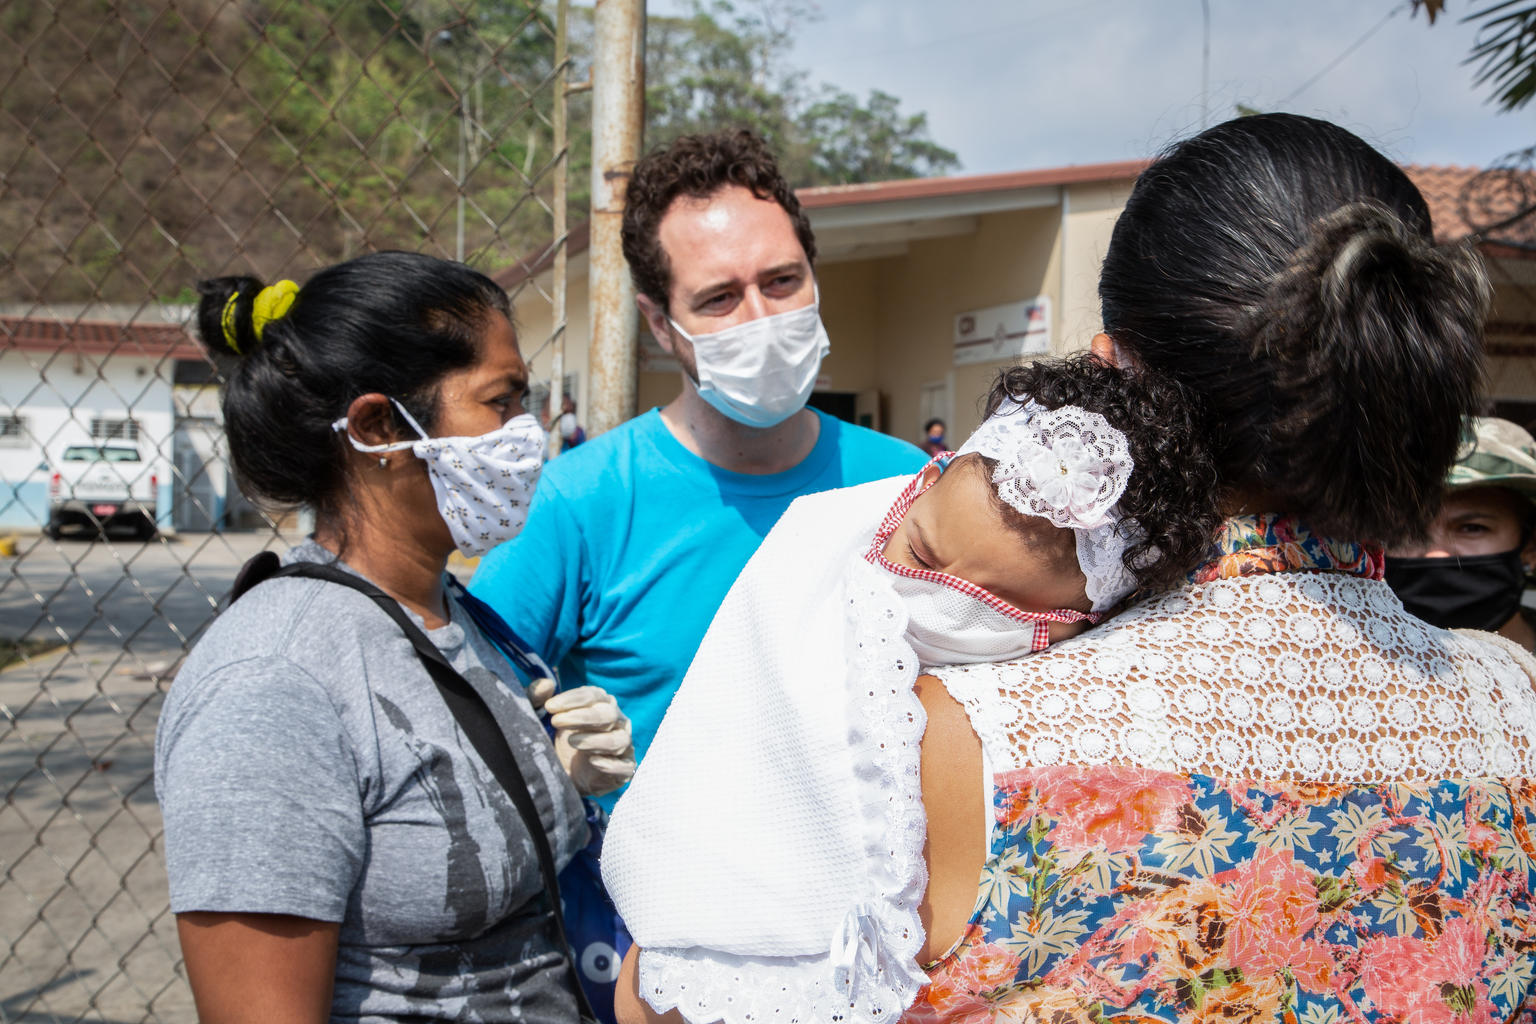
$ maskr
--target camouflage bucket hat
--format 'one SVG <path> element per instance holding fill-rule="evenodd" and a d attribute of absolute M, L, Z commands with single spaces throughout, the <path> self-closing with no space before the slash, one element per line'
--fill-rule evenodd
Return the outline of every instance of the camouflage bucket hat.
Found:
<path fill-rule="evenodd" d="M 1447 477 L 1447 489 L 1456 490 L 1486 486 L 1504 487 L 1519 492 L 1536 503 L 1536 441 L 1529 432 L 1509 421 L 1490 417 L 1479 417 L 1472 422 L 1473 435 Z"/>

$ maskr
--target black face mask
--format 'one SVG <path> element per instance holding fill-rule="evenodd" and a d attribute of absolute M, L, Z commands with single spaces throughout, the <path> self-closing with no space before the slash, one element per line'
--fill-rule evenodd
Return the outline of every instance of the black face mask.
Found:
<path fill-rule="evenodd" d="M 1401 558 L 1388 557 L 1385 561 L 1385 580 L 1398 596 L 1408 612 L 1433 625 L 1445 628 L 1470 628 L 1495 631 L 1517 613 L 1525 583 L 1525 572 L 1521 559 L 1521 548 L 1501 553 L 1467 557 Z"/>

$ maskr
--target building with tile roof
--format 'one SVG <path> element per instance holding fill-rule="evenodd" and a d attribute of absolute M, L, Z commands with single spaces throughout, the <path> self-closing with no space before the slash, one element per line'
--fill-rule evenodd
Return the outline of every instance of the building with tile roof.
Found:
<path fill-rule="evenodd" d="M 997 368 L 1029 354 L 1064 354 L 1084 349 L 1099 327 L 1097 273 L 1112 227 L 1145 160 L 994 174 L 961 176 L 803 189 L 798 194 L 816 232 L 823 315 L 833 345 L 812 403 L 838 414 L 914 440 L 929 417 L 945 418 L 952 436 L 964 437 L 979 422 L 979 402 Z M 1519 205 L 1536 203 L 1536 174 L 1411 164 L 1404 169 L 1425 194 L 1440 241 L 1475 238 L 1488 263 L 1496 298 L 1488 326 L 1490 401 L 1495 411 L 1521 422 L 1536 420 L 1536 216 L 1502 224 Z M 549 373 L 549 349 L 540 347 L 551 331 L 548 296 L 551 253 L 547 248 L 500 275 L 500 282 L 514 292 L 523 346 L 536 376 Z M 565 365 L 568 385 L 584 401 L 588 323 L 585 250 L 589 239 L 584 224 L 572 229 Z M 643 332 L 638 388 L 640 410 L 666 403 L 677 393 L 677 368 Z M 988 346 L 960 334 L 964 326 L 1010 336 L 1008 343 Z"/>
<path fill-rule="evenodd" d="M 177 523 L 177 497 L 187 509 L 216 501 L 212 474 L 183 472 L 196 454 L 189 430 L 197 419 L 201 448 L 211 453 L 222 446 L 222 424 L 206 409 L 177 411 L 178 371 L 188 367 L 208 369 L 201 347 L 187 332 L 185 310 L 156 311 L 36 307 L 0 312 L 0 529 L 40 529 L 49 522 L 50 497 L 63 483 L 59 465 L 67 448 L 109 441 L 136 446 L 141 460 L 111 465 L 125 491 L 154 492 L 157 524 L 167 530 Z"/>

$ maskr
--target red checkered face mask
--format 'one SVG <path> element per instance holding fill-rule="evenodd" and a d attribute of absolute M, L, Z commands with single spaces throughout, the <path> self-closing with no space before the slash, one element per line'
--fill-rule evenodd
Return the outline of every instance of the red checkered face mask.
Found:
<path fill-rule="evenodd" d="M 920 473 L 887 514 L 865 556 L 868 561 L 886 570 L 909 615 L 906 636 L 922 665 L 968 664 L 1007 660 L 1048 647 L 1050 622 L 1097 622 L 1100 616 L 1071 609 L 1044 611 L 1023 611 L 977 584 L 944 573 L 898 565 L 885 558 L 883 549 L 917 498 L 938 476 Z M 934 462 L 947 466 L 949 456 L 939 456 Z"/>

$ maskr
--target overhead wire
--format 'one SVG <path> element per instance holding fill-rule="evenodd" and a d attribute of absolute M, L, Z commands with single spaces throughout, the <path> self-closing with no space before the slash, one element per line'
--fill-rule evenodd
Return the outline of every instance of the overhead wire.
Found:
<path fill-rule="evenodd" d="M 1276 102 L 1275 107 L 1282 107 L 1301 94 L 1344 61 L 1349 56 L 1363 45 L 1391 20 L 1404 10 L 1412 7 L 1412 0 L 1406 0 L 1393 8 L 1385 16 L 1348 46 L 1337 56 L 1286 96 Z"/>

